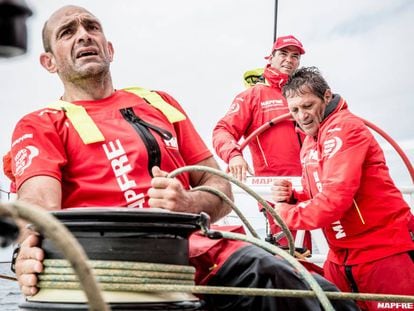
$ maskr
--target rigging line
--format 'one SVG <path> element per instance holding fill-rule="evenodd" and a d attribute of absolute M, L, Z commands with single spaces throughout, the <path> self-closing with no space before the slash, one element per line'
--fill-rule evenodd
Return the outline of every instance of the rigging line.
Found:
<path fill-rule="evenodd" d="M 278 6 L 278 0 L 275 0 L 274 17 L 274 27 L 273 42 L 275 42 L 277 37 L 277 28 Z"/>
<path fill-rule="evenodd" d="M 283 232 L 285 233 L 289 243 L 289 253 L 269 243 L 264 242 L 259 239 L 246 237 L 245 235 L 227 232 L 211 230 L 205 226 L 202 230 L 208 237 L 211 232 L 213 237 L 215 232 L 220 239 L 222 237 L 232 239 L 237 239 L 250 242 L 260 247 L 261 246 L 269 252 L 279 255 L 288 261 L 292 266 L 296 268 L 308 284 L 314 291 L 320 302 L 326 311 L 330 310 L 334 310 L 330 302 L 320 286 L 308 271 L 293 257 L 295 250 L 292 234 L 284 222 L 277 213 L 264 199 L 251 189 L 230 175 L 225 173 L 220 170 L 205 166 L 197 165 L 191 165 L 176 169 L 169 173 L 167 177 L 173 178 L 182 173 L 189 171 L 200 171 L 219 176 L 235 184 L 253 197 L 271 214 L 282 229 Z"/>
<path fill-rule="evenodd" d="M 0 192 L 3 193 L 7 194 L 7 200 L 10 201 L 11 196 L 11 192 L 9 191 L 4 190 L 0 188 Z"/>
<path fill-rule="evenodd" d="M 0 274 L 0 279 L 3 279 L 13 281 L 17 281 L 17 278 L 15 277 L 10 276 L 6 275 Z"/>
<path fill-rule="evenodd" d="M 13 217 L 13 219 L 22 219 L 34 223 L 44 234 L 49 236 L 54 244 L 61 250 L 64 256 L 68 258 L 76 271 L 79 277 L 81 284 L 89 303 L 89 307 L 91 311 L 109 311 L 110 309 L 103 297 L 98 284 L 91 269 L 86 262 L 86 255 L 83 249 L 74 237 L 65 226 L 58 221 L 54 216 L 50 214 L 41 207 L 37 205 L 17 201 L 12 203 L 0 204 L 0 217 Z"/>
<path fill-rule="evenodd" d="M 196 190 L 209 192 L 218 196 L 225 202 L 229 205 L 236 214 L 247 228 L 252 235 L 254 237 L 260 239 L 260 237 L 256 231 L 247 219 L 236 205 L 222 192 L 214 188 L 207 186 L 199 186 L 194 188 L 190 191 L 196 191 Z"/>
<path fill-rule="evenodd" d="M 413 183 L 414 183 L 414 168 L 410 160 L 406 154 L 396 141 L 389 135 L 384 131 L 373 123 L 365 119 L 357 117 L 362 120 L 366 126 L 384 138 L 394 149 L 400 157 L 405 165 L 407 169 Z M 288 119 L 292 118 L 290 114 L 291 113 L 287 113 L 276 117 L 265 123 L 252 132 L 249 136 L 244 139 L 240 146 L 240 151 L 242 151 L 249 143 L 256 136 L 262 133 L 272 127 L 278 123 Z"/>
<path fill-rule="evenodd" d="M 315 298 L 316 296 L 315 292 L 308 290 L 279 289 L 261 288 L 224 287 L 217 286 L 195 285 L 197 286 L 181 285 L 147 284 L 120 284 L 122 291 L 139 292 L 190 292 L 194 294 L 228 295 L 284 297 L 301 298 Z M 360 293 L 340 292 L 330 292 L 324 292 L 329 299 L 339 299 L 343 300 L 348 299 L 367 301 L 396 302 L 407 303 L 414 302 L 414 297 L 406 295 Z M 60 283 L 56 282 L 54 284 L 43 282 L 44 288 L 50 288 L 53 284 L 53 288 L 66 289 L 80 289 L 76 284 L 65 282 Z M 112 285 L 105 284 L 101 285 L 103 290 L 112 290 Z"/>
<path fill-rule="evenodd" d="M 292 234 L 283 220 L 277 213 L 269 204 L 266 200 L 265 200 L 259 195 L 247 186 L 235 178 L 224 172 L 220 170 L 205 166 L 199 165 L 191 165 L 176 169 L 168 174 L 168 178 L 173 178 L 182 173 L 189 171 L 200 171 L 210 173 L 221 177 L 227 180 L 236 185 L 245 191 L 259 202 L 274 219 L 278 223 L 282 230 L 286 235 L 288 242 L 289 248 L 289 252 L 293 257 L 295 249 L 293 236 Z"/>

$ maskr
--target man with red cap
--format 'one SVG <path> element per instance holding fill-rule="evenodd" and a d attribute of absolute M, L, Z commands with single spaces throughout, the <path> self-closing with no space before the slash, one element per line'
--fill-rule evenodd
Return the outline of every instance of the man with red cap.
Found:
<path fill-rule="evenodd" d="M 269 56 L 265 57 L 268 61 L 263 74 L 263 82 L 258 83 L 242 92 L 236 96 L 227 113 L 223 118 L 219 120 L 213 131 L 213 145 L 218 156 L 228 164 L 228 169 L 231 174 L 241 181 L 245 180 L 247 172 L 253 173 L 243 155 L 238 142 L 243 137 L 247 137 L 264 124 L 277 117 L 289 112 L 286 100 L 282 94 L 281 89 L 291 74 L 299 67 L 301 55 L 305 53 L 302 43 L 292 35 L 277 37 Z M 249 144 L 255 176 L 301 176 L 301 169 L 299 154 L 303 137 L 295 131 L 295 123 L 291 120 L 284 120 L 255 137 Z M 273 222 L 272 217 L 268 217 L 272 234 L 281 231 Z"/>

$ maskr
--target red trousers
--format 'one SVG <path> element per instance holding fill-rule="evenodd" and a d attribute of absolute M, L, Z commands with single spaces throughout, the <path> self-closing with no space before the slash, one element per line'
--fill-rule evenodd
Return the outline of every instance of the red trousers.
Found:
<path fill-rule="evenodd" d="M 410 257 L 410 253 L 400 253 L 378 260 L 351 266 L 338 265 L 327 260 L 324 266 L 324 276 L 338 287 L 341 291 L 348 292 L 406 295 L 414 296 L 414 256 Z M 370 301 L 358 301 L 359 307 L 363 310 L 377 310 L 381 311 L 388 310 L 414 310 L 414 302 L 401 303 Z"/>

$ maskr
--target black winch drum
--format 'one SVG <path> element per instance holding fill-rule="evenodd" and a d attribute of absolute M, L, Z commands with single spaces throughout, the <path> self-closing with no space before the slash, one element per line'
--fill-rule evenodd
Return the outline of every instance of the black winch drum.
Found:
<path fill-rule="evenodd" d="M 51 213 L 65 225 L 78 241 L 85 251 L 90 260 L 124 261 L 189 266 L 188 239 L 191 233 L 200 229 L 200 223 L 206 221 L 203 215 L 184 213 L 174 213 L 163 209 L 147 208 L 143 209 L 111 208 L 101 207 L 103 208 L 73 208 Z M 155 293 L 133 292 L 117 292 L 104 290 L 103 295 L 112 310 L 202 310 L 203 302 L 190 293 L 159 292 Z M 40 289 L 39 293 L 31 297 L 19 305 L 20 310 L 89 310 L 84 293 L 80 290 L 64 289 Z M 45 259 L 64 259 L 60 251 L 55 248 L 50 239 L 44 238 L 42 242 L 42 247 L 45 252 Z"/>

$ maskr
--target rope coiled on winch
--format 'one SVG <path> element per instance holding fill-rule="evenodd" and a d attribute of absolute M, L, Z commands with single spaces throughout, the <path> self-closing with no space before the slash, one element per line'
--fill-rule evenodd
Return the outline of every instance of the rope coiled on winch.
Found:
<path fill-rule="evenodd" d="M 294 297 L 299 298 L 316 297 L 319 299 L 325 310 L 333 310 L 332 306 L 327 298 L 332 299 L 344 299 L 367 300 L 410 303 L 414 301 L 414 297 L 401 295 L 367 294 L 360 294 L 337 292 L 324 292 L 320 293 L 312 287 L 312 280 L 309 284 L 313 291 L 299 290 L 269 289 L 256 288 L 254 289 L 246 288 L 228 287 L 194 286 L 194 268 L 188 266 L 166 265 L 160 265 L 163 267 L 158 267 L 161 271 L 144 269 L 139 268 L 137 272 L 134 265 L 138 263 L 122 262 L 115 262 L 98 261 L 105 264 L 101 266 L 97 265 L 93 270 L 98 277 L 102 276 L 105 282 L 100 284 L 102 289 L 106 291 L 154 292 L 184 292 L 196 294 L 246 295 L 253 296 Z M 39 287 L 44 288 L 81 288 L 77 281 L 72 281 L 78 278 L 74 276 L 64 277 L 63 281 L 57 282 L 52 275 L 65 275 L 72 274 L 73 270 L 69 269 L 68 266 L 62 265 L 55 267 L 49 266 L 45 260 L 45 269 L 44 274 L 40 276 Z M 197 166 L 191 166 L 176 170 L 168 175 L 172 177 L 189 170 L 195 170 L 206 171 L 223 177 L 231 181 L 245 190 L 260 202 L 264 201 L 263 206 L 268 207 L 272 215 L 278 220 L 276 212 L 263 200 L 256 194 L 252 190 L 241 184 L 234 182 L 231 177 L 220 171 L 214 170 L 207 167 Z M 146 279 L 150 275 L 153 280 L 149 282 L 140 280 L 132 283 L 127 283 L 124 278 L 142 278 Z M 221 233 L 223 238 L 238 239 L 239 237 L 235 236 L 230 233 L 226 232 Z M 249 237 L 243 235 L 242 239 L 248 242 L 252 242 Z M 174 271 L 166 270 L 165 266 L 174 266 Z M 163 284 L 161 280 L 169 279 L 171 276 L 174 282 L 167 281 Z M 197 190 L 213 192 L 210 189 L 202 188 Z M 267 243 L 265 248 L 277 248 Z M 206 234 L 218 232 L 205 230 Z M 111 269 L 116 270 L 116 272 L 107 272 Z M 15 203 L 18 207 L 23 203 Z M 290 232 L 287 230 L 288 241 Z M 254 244 L 259 246 L 257 240 Z M 282 220 L 281 228 L 284 228 Z M 182 280 L 185 284 L 179 284 Z M 275 253 L 283 250 L 278 249 Z M 286 251 L 284 254 L 289 257 Z M 292 265 L 296 268 L 296 263 Z M 290 248 L 291 253 L 294 249 Z M 91 262 L 92 267 L 95 264 Z M 183 273 L 183 267 L 186 272 Z M 305 271 L 304 275 L 308 275 Z"/>
<path fill-rule="evenodd" d="M 107 291 L 142 292 L 186 292 L 196 294 L 263 296 L 301 298 L 313 298 L 317 297 L 314 291 L 308 290 L 280 289 L 256 288 L 223 287 L 215 286 L 201 286 L 187 285 L 175 283 L 171 284 L 163 284 L 154 282 L 144 283 L 138 281 L 133 284 L 112 282 L 107 284 L 100 283 L 102 290 Z M 142 273 L 147 274 L 157 274 L 168 279 L 171 274 L 177 279 L 194 280 L 194 268 L 190 266 L 157 264 L 134 262 L 106 261 L 88 261 L 89 265 L 93 268 L 94 274 L 98 276 L 102 274 L 110 274 L 109 270 L 113 270 L 120 274 L 132 277 L 133 275 Z M 414 303 L 414 296 L 355 293 L 333 292 L 324 292 L 329 299 L 349 299 L 365 301 L 374 301 L 408 303 Z M 41 280 L 51 272 L 61 272 L 64 274 L 73 274 L 70 264 L 65 260 L 44 260 L 45 271 L 39 275 Z M 56 289 L 80 289 L 79 283 L 75 282 L 47 281 L 49 282 L 39 281 L 39 288 Z"/>
<path fill-rule="evenodd" d="M 195 285 L 194 280 L 195 268 L 191 266 L 174 265 L 137 262 L 111 261 L 94 260 L 89 260 L 88 263 L 93 269 L 96 277 L 102 289 L 106 290 L 121 291 L 128 291 L 133 289 L 133 285 L 160 284 Z M 80 285 L 77 277 L 70 265 L 68 261 L 57 259 L 45 259 L 43 263 L 44 267 L 44 271 L 38 276 L 39 280 L 38 287 L 43 288 L 76 289 L 80 289 Z"/>

